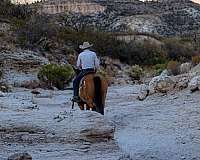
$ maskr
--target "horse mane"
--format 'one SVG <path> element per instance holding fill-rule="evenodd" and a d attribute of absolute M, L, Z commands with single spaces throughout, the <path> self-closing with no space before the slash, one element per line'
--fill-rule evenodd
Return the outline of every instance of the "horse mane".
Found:
<path fill-rule="evenodd" d="M 94 79 L 95 92 L 94 101 L 96 105 L 96 108 L 97 112 L 101 113 L 103 116 L 104 112 L 104 107 L 102 103 L 102 97 L 101 86 L 102 88 L 101 83 L 101 77 L 99 76 L 94 76 L 94 77 L 93 81 Z"/>

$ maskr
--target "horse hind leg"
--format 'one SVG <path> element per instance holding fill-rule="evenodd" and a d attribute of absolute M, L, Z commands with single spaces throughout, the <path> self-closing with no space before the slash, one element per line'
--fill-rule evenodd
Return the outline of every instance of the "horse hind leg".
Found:
<path fill-rule="evenodd" d="M 90 110 L 90 107 L 87 103 L 86 106 L 86 110 Z"/>
<path fill-rule="evenodd" d="M 84 110 L 84 103 L 80 103 L 78 104 L 80 109 L 83 110 Z"/>
<path fill-rule="evenodd" d="M 95 103 L 94 105 L 93 102 L 90 102 L 86 104 L 86 110 L 96 111 Z"/>

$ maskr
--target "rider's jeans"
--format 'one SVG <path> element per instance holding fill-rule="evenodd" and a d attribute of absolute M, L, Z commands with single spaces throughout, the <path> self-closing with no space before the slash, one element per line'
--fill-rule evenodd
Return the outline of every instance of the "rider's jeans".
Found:
<path fill-rule="evenodd" d="M 73 84 L 74 96 L 79 96 L 79 84 L 82 78 L 86 75 L 90 73 L 94 73 L 95 72 L 94 69 L 90 69 L 92 68 L 88 69 L 82 69 L 81 71 L 76 77 L 73 82 Z"/>

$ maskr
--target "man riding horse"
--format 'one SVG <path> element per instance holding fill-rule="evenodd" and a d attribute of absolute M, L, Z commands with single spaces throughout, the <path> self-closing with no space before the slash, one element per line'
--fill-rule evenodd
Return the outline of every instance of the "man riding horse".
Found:
<path fill-rule="evenodd" d="M 99 67 L 99 61 L 97 57 L 95 52 L 89 50 L 89 48 L 93 46 L 93 44 L 91 44 L 88 42 L 84 42 L 83 44 L 78 47 L 83 50 L 79 55 L 78 58 L 77 62 L 77 66 L 80 70 L 80 72 L 76 77 L 73 82 L 73 87 L 74 93 L 72 101 L 77 102 L 77 103 L 81 102 L 81 100 L 79 94 L 79 85 L 82 78 L 87 75 L 91 73 L 95 73 L 96 71 Z"/>

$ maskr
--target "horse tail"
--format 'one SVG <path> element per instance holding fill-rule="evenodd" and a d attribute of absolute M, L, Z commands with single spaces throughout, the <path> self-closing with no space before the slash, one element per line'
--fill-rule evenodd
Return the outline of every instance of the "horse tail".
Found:
<path fill-rule="evenodd" d="M 103 116 L 104 114 L 104 106 L 102 102 L 102 99 L 101 86 L 102 88 L 101 83 L 101 78 L 99 76 L 95 76 L 94 79 L 95 93 L 94 100 L 96 107 L 96 111 L 102 114 Z"/>

